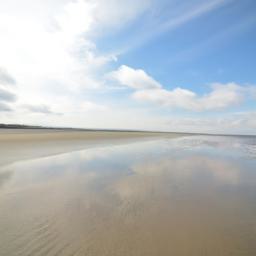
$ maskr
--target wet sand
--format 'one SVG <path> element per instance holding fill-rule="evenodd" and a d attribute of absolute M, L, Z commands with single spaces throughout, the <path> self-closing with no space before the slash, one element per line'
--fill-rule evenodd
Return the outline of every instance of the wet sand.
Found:
<path fill-rule="evenodd" d="M 24 161 L 0 168 L 0 255 L 7 256 L 129 256 L 155 256 L 164 255 L 187 256 L 249 256 L 256 255 L 256 171 L 256 138 L 233 138 L 202 136 L 191 136 L 173 139 L 161 138 L 150 140 L 142 140 L 132 143 L 113 144 L 55 156 Z"/>
<path fill-rule="evenodd" d="M 115 131 L 92 131 L 45 129 L 0 129 L 0 165 L 8 164 L 17 161 L 53 155 L 87 148 L 98 145 L 121 143 L 124 141 L 135 141 L 139 139 L 142 139 L 162 137 L 173 138 L 186 135 L 185 134 L 173 133 L 149 132 L 137 132 Z"/>

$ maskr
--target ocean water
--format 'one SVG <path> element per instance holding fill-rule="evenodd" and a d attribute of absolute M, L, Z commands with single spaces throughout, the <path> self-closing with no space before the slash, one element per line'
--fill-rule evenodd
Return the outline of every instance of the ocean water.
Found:
<path fill-rule="evenodd" d="M 256 255 L 256 137 L 208 136 L 201 135 L 170 139 L 164 138 L 160 139 L 144 140 L 118 145 L 114 143 L 100 147 L 45 158 L 23 161 L 0 167 L 0 256 L 6 256 L 59 256 L 83 255 L 90 256 L 145 256 L 155 255 L 196 256 L 251 256 Z"/>

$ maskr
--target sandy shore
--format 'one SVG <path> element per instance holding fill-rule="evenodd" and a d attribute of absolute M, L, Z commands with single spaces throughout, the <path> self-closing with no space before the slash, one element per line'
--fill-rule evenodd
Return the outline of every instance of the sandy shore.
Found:
<path fill-rule="evenodd" d="M 85 149 L 92 146 L 101 145 L 112 143 L 120 143 L 140 139 L 163 137 L 177 137 L 187 135 L 185 134 L 174 133 L 142 132 L 110 131 L 80 131 L 76 130 L 32 129 L 0 129 L 0 165 L 5 165 L 17 161 L 53 155 L 72 151 Z"/>

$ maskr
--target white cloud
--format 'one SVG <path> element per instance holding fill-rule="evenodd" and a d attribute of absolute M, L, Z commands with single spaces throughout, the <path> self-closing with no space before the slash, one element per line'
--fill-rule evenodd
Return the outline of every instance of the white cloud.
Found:
<path fill-rule="evenodd" d="M 15 80 L 4 68 L 0 67 L 0 85 L 8 86 L 11 85 L 11 86 L 17 83 L 16 82 Z"/>
<path fill-rule="evenodd" d="M 220 84 L 217 86 L 213 85 L 210 93 L 201 96 L 192 91 L 185 89 L 180 88 L 176 88 L 172 90 L 161 89 L 141 90 L 137 91 L 133 94 L 133 98 L 142 101 L 146 101 L 151 102 L 168 107 L 175 108 L 179 108 L 188 110 L 193 111 L 203 111 L 224 109 L 235 105 L 239 104 L 243 99 L 242 87 L 233 83 L 227 84 Z"/>
<path fill-rule="evenodd" d="M 125 65 L 121 65 L 118 70 L 114 71 L 109 74 L 109 77 L 115 80 L 121 84 L 122 85 L 130 87 L 135 89 L 154 88 L 160 88 L 161 86 L 158 82 L 148 75 L 143 70 L 139 69 L 136 70 Z"/>
<path fill-rule="evenodd" d="M 14 93 L 12 89 L 11 91 L 9 87 L 8 89 L 8 86 L 10 83 L 6 81 L 9 81 L 9 78 L 7 77 L 2 77 L 6 79 L 4 79 L 4 83 L 1 84 L 8 84 L 4 86 L 0 84 L 0 112 L 12 111 L 13 110 L 12 108 L 15 103 L 17 99 L 15 92 Z"/>
<path fill-rule="evenodd" d="M 152 3 L 156 0 L 131 0 L 127 1 L 121 0 L 102 0 L 90 1 L 87 2 L 93 2 L 95 5 L 94 14 L 93 12 L 94 19 L 94 23 L 92 29 L 94 33 L 103 33 L 110 30 L 113 32 L 113 29 L 119 29 L 133 21 L 140 15 L 144 13 L 147 10 L 152 7 Z"/>
<path fill-rule="evenodd" d="M 88 101 L 85 101 L 81 104 L 81 108 L 78 110 L 82 112 L 95 111 L 105 111 L 109 109 L 110 108 L 104 105 L 98 104 L 97 104 L 93 102 Z"/>
<path fill-rule="evenodd" d="M 151 77 L 144 71 L 140 69 L 136 70 L 130 67 L 125 66 L 121 66 L 118 70 L 111 73 L 110 76 L 122 85 L 136 90 L 131 97 L 139 101 L 145 101 L 172 108 L 179 108 L 194 111 L 203 111 L 224 109 L 241 103 L 248 89 L 252 91 L 252 87 L 246 88 L 234 83 L 221 84 L 219 83 L 212 84 L 212 91 L 203 95 L 199 95 L 190 90 L 178 87 L 171 90 L 167 90 L 159 83 Z"/>
<path fill-rule="evenodd" d="M 3 88 L 0 87 L 0 101 L 9 102 L 14 102 L 16 99 L 16 95 L 12 92 Z"/>
<path fill-rule="evenodd" d="M 170 130 L 179 131 L 191 132 L 192 131 L 198 132 L 219 133 L 223 133 L 230 134 L 232 133 L 237 134 L 241 133 L 246 134 L 255 134 L 256 128 L 256 112 L 240 112 L 236 113 L 228 113 L 220 116 L 196 117 L 183 117 L 175 116 L 165 123 Z"/>
<path fill-rule="evenodd" d="M 14 77 L 11 82 L 17 82 L 18 106 L 23 104 L 32 105 L 36 102 L 41 102 L 46 105 L 54 108 L 58 101 L 69 101 L 70 105 L 88 101 L 86 94 L 86 89 L 99 89 L 106 85 L 100 77 L 104 72 L 108 64 L 116 60 L 116 56 L 109 54 L 99 54 L 95 42 L 95 36 L 108 30 L 119 29 L 144 11 L 150 4 L 149 0 L 137 1 L 133 0 L 128 2 L 113 0 L 108 1 L 100 0 L 93 1 L 89 0 L 74 0 L 53 1 L 25 0 L 21 2 L 16 0 L 9 1 L 0 3 L 0 33 L 1 37 L 0 44 L 0 66 L 7 68 L 0 70 L 0 81 L 10 79 L 9 74 L 4 71 L 8 70 Z M 69 112 L 68 108 L 61 111 Z"/>
<path fill-rule="evenodd" d="M 30 111 L 32 113 L 47 114 L 54 114 L 54 113 L 50 108 L 49 106 L 43 104 L 39 105 L 38 104 L 36 105 L 24 105 L 20 107 L 23 108 L 26 110 Z"/>
<path fill-rule="evenodd" d="M 131 107 L 129 101 L 121 106 L 113 100 L 110 104 L 106 104 L 107 100 L 112 101 L 113 97 L 109 94 L 102 102 L 102 93 L 99 98 L 91 91 L 97 88 L 100 93 L 106 85 L 104 74 L 109 72 L 109 67 L 116 58 L 114 54 L 99 53 L 96 43 L 101 36 L 109 33 L 113 35 L 121 29 L 134 23 L 142 43 L 164 31 L 176 28 L 194 18 L 213 10 L 230 0 L 197 0 L 181 3 L 177 1 L 162 1 L 168 4 L 164 15 L 162 17 L 162 7 L 157 0 L 132 0 L 128 1 L 114 0 L 22 0 L 0 1 L 0 85 L 2 89 L 0 97 L 13 97 L 11 101 L 0 101 L 0 110 L 9 111 L 1 113 L 1 121 L 49 125 L 142 129 L 168 130 L 170 126 L 166 122 L 167 116 L 151 113 L 147 107 Z M 157 81 L 141 69 L 136 69 L 123 65 L 117 70 L 111 73 L 110 77 L 118 81 L 121 85 L 135 90 L 133 97 L 140 101 L 145 101 L 173 108 L 179 108 L 196 111 L 222 109 L 240 103 L 247 93 L 237 84 L 213 85 L 211 92 L 204 95 L 199 95 L 192 91 L 182 88 L 166 89 Z M 152 18 L 154 26 L 148 26 L 137 18 L 142 17 L 147 19 Z M 125 41 L 130 47 L 129 38 L 134 36 L 127 35 Z M 52 115 L 52 113 L 62 113 L 62 115 Z M 251 94 L 256 91 L 252 87 Z"/>
<path fill-rule="evenodd" d="M 0 102 L 0 113 L 3 112 L 7 112 L 12 111 L 11 107 L 7 104 L 2 102 Z"/>
<path fill-rule="evenodd" d="M 13 105 L 17 99 L 16 93 L 13 90 L 13 88 L 16 83 L 15 79 L 9 74 L 5 68 L 1 68 L 0 66 L 0 112 L 8 112 L 14 110 L 12 109 Z"/>

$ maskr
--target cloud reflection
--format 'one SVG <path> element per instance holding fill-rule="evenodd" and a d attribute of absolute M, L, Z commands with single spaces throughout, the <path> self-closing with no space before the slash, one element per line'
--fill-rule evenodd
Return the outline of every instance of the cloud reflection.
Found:
<path fill-rule="evenodd" d="M 154 160 L 150 160 L 131 166 L 132 174 L 121 179 L 114 185 L 114 189 L 121 199 L 128 199 L 149 198 L 157 194 L 159 196 L 176 191 L 182 187 L 183 190 L 199 187 L 203 184 L 210 184 L 214 186 L 221 185 L 238 185 L 240 180 L 240 167 L 234 163 L 224 160 L 220 160 L 216 158 L 212 158 L 205 156 L 195 155 L 197 156 L 189 156 L 182 158 L 174 158 L 166 157 L 156 161 Z"/>

